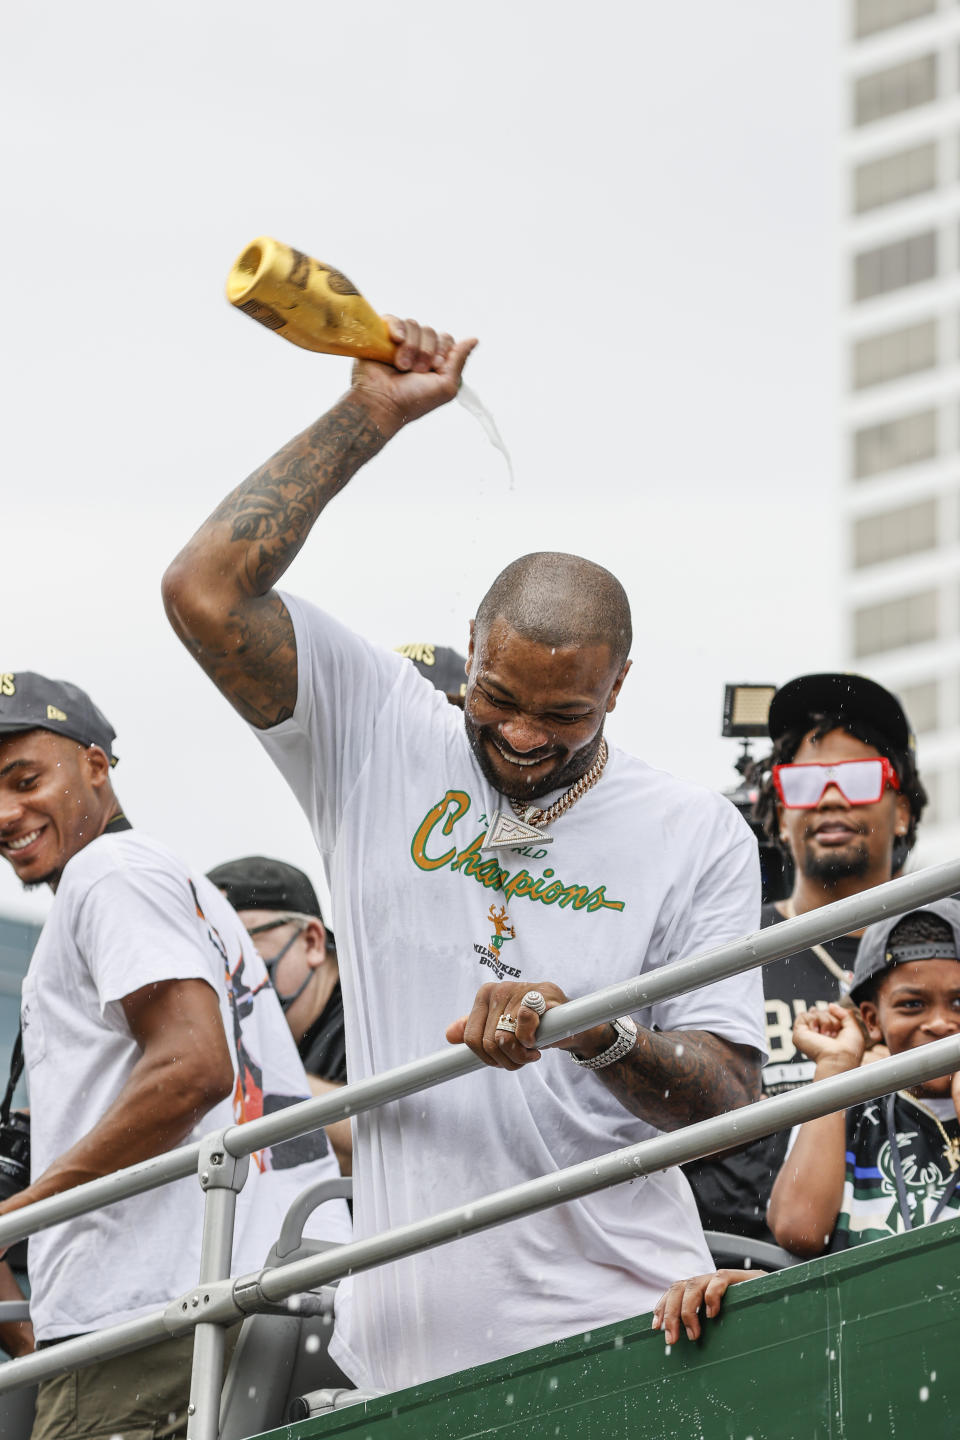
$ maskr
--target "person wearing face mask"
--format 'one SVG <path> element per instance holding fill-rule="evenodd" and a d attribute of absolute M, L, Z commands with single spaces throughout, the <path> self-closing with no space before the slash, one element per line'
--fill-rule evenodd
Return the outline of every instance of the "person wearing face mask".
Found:
<path fill-rule="evenodd" d="M 314 887 L 306 874 L 291 864 L 255 855 L 227 862 L 208 872 L 208 878 L 224 893 L 262 956 L 297 1047 L 313 1094 L 325 1094 L 347 1083 L 347 1073 L 342 998 L 334 935 L 324 922 Z M 341 1120 L 324 1127 L 345 1176 L 352 1172 L 352 1140 L 349 1120 Z"/>
<path fill-rule="evenodd" d="M 755 814 L 770 838 L 788 854 L 795 877 L 789 899 L 763 906 L 762 923 L 765 927 L 882 884 L 901 871 L 914 844 L 927 797 L 917 769 L 914 738 L 904 708 L 893 694 L 867 677 L 836 672 L 798 676 L 776 691 L 767 722 L 774 748 L 756 767 L 759 786 Z M 763 1072 L 763 1095 L 778 1095 L 813 1079 L 814 1063 L 796 1047 L 793 1027 L 798 1014 L 842 1001 L 849 991 L 859 943 L 859 931 L 763 967 L 768 1061 Z M 771 1190 L 785 1155 L 790 1132 L 783 1130 L 732 1153 L 685 1166 L 706 1231 L 773 1241 L 766 1217 Z M 743 1253 L 732 1246 L 728 1258 Z"/>

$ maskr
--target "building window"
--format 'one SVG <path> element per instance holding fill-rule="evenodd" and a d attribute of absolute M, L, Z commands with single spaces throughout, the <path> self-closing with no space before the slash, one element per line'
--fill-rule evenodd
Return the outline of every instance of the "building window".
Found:
<path fill-rule="evenodd" d="M 936 639 L 938 629 L 938 591 L 927 590 L 861 607 L 854 611 L 854 651 L 858 658 Z"/>
<path fill-rule="evenodd" d="M 931 498 L 877 514 L 858 518 L 854 525 L 854 565 L 859 568 L 934 549 L 937 543 L 937 501 Z"/>
<path fill-rule="evenodd" d="M 928 804 L 924 810 L 922 819 L 921 840 L 924 832 L 935 826 L 955 823 L 958 818 L 958 795 L 960 791 L 960 769 L 955 765 L 947 765 L 930 772 L 921 764 L 920 777 L 928 796 Z"/>
<path fill-rule="evenodd" d="M 854 294 L 857 302 L 934 278 L 937 272 L 937 233 L 930 230 L 876 247 L 858 254 L 854 258 Z"/>
<path fill-rule="evenodd" d="M 929 142 L 858 165 L 854 172 L 854 188 L 853 205 L 856 213 L 861 213 L 935 189 L 937 182 L 937 147 L 935 142 Z"/>
<path fill-rule="evenodd" d="M 862 38 L 936 12 L 936 0 L 855 0 L 854 11 L 854 33 L 856 40 Z"/>
<path fill-rule="evenodd" d="M 935 368 L 938 358 L 938 325 L 934 318 L 891 331 L 867 337 L 857 342 L 852 351 L 852 384 L 856 390 L 887 382 L 908 375 Z"/>
<path fill-rule="evenodd" d="M 860 429 L 854 433 L 853 475 L 858 480 L 933 458 L 937 455 L 937 410 L 928 409 Z"/>
<path fill-rule="evenodd" d="M 897 692 L 914 733 L 921 734 L 937 730 L 940 726 L 939 685 L 936 679 L 898 687 Z"/>
<path fill-rule="evenodd" d="M 857 126 L 869 124 L 901 112 L 933 101 L 937 94 L 937 57 L 933 52 L 863 76 L 854 83 L 854 121 Z"/>
<path fill-rule="evenodd" d="M 928 803 L 924 809 L 921 823 L 925 828 L 940 823 L 943 817 L 942 791 L 943 787 L 941 773 L 920 769 L 920 777 L 927 793 Z"/>

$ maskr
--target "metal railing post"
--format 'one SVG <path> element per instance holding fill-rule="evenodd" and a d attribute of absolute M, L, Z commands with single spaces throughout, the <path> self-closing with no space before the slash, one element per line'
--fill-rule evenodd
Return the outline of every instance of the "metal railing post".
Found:
<path fill-rule="evenodd" d="M 538 1032 L 546 1046 L 589 1027 L 766 964 L 960 890 L 960 859 L 907 875 L 742 938 L 588 994 L 548 1012 Z M 452 1046 L 273 1113 L 229 1128 L 224 1142 L 227 1152 L 237 1156 L 250 1154 L 483 1068 L 483 1062 L 463 1045 Z M 195 1142 L 0 1217 L 0 1249 L 50 1226 L 195 1173 L 200 1147 Z"/>
<path fill-rule="evenodd" d="M 229 1325 L 246 1314 L 275 1309 L 295 1294 L 459 1238 L 615 1185 L 753 1140 L 761 1136 L 934 1077 L 960 1070 L 960 1033 L 745 1107 L 472 1200 L 445 1212 L 330 1249 L 313 1257 L 229 1279 L 212 1280 L 172 1302 L 162 1311 L 71 1340 L 0 1367 L 0 1394 L 113 1356 L 129 1352 L 203 1324 Z"/>
<path fill-rule="evenodd" d="M 271 1309 L 292 1294 L 616 1184 L 756 1139 L 771 1132 L 937 1075 L 960 1070 L 960 1035 L 832 1078 L 533 1180 L 406 1226 L 331 1249 L 324 1255 L 229 1279 L 236 1196 L 244 1181 L 249 1154 L 482 1068 L 482 1062 L 463 1046 L 455 1046 L 241 1125 L 0 1217 L 0 1251 L 16 1239 L 189 1175 L 199 1166 L 206 1199 L 200 1284 L 156 1313 L 86 1334 L 0 1367 L 0 1394 L 196 1329 L 195 1365 L 190 1404 L 189 1440 L 217 1440 L 217 1400 L 224 1347 L 222 1328 L 258 1309 Z M 775 926 L 568 1002 L 545 1015 L 539 1034 L 547 1045 L 595 1024 L 768 963 L 960 890 L 960 859 L 902 877 Z"/>
<path fill-rule="evenodd" d="M 237 1197 L 246 1180 L 249 1168 L 249 1156 L 237 1158 L 226 1152 L 223 1131 L 200 1142 L 198 1178 L 204 1193 L 204 1210 L 199 1283 L 189 1302 L 195 1311 L 204 1305 L 204 1287 L 231 1276 L 235 1216 Z M 223 1378 L 226 1331 L 221 1323 L 202 1320 L 195 1327 L 190 1396 L 188 1407 L 187 1440 L 218 1440 L 220 1400 Z"/>
<path fill-rule="evenodd" d="M 960 1069 L 960 1033 L 743 1107 L 473 1199 L 450 1209 L 280 1267 L 241 1276 L 234 1283 L 234 1301 L 247 1313 L 283 1302 L 290 1296 L 544 1210 L 627 1181 L 633 1181 L 852 1105 Z"/>

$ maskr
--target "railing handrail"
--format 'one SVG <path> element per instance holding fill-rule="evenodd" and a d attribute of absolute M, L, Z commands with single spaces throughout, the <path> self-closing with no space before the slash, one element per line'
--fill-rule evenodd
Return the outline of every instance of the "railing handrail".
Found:
<path fill-rule="evenodd" d="M 258 1286 L 264 1302 L 275 1304 L 299 1293 L 515 1219 L 527 1216 L 611 1186 L 696 1160 L 792 1126 L 960 1069 L 960 1033 L 934 1042 L 695 1123 L 515 1185 L 440 1213 L 358 1241 L 351 1241 L 280 1267 L 233 1280 L 232 1294 Z"/>
<path fill-rule="evenodd" d="M 960 890 L 960 861 L 948 861 L 904 876 L 738 939 L 572 1000 L 547 1012 L 537 1031 L 546 1046 L 589 1027 L 763 965 Z M 228 1152 L 237 1158 L 480 1069 L 484 1065 L 465 1045 L 451 1046 L 387 1071 L 347 1085 L 330 1094 L 305 1100 L 274 1114 L 227 1128 L 222 1137 Z M 195 1174 L 202 1148 L 211 1136 L 0 1216 L 0 1247 L 96 1209 Z"/>
<path fill-rule="evenodd" d="M 329 1249 L 320 1254 L 236 1278 L 205 1282 L 153 1314 L 85 1335 L 0 1366 L 0 1394 L 204 1325 L 226 1325 L 306 1290 L 569 1201 L 698 1158 L 960 1068 L 960 1038 L 957 1034 L 850 1071 L 629 1146 L 487 1195 L 434 1216 Z"/>

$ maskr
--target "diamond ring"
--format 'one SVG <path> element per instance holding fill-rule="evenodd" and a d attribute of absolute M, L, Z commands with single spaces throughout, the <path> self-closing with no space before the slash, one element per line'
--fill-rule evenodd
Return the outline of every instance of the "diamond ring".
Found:
<path fill-rule="evenodd" d="M 517 1023 L 515 1019 L 507 1013 L 503 1013 L 499 1018 L 495 1031 L 506 1031 L 510 1033 L 515 1033 L 517 1028 Z"/>
<path fill-rule="evenodd" d="M 537 1015 L 542 1017 L 546 1012 L 547 1007 L 546 1002 L 542 994 L 536 990 L 530 990 L 522 997 L 521 1004 L 534 1011 Z"/>

